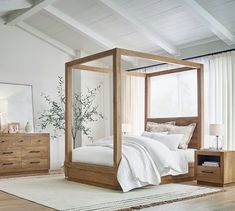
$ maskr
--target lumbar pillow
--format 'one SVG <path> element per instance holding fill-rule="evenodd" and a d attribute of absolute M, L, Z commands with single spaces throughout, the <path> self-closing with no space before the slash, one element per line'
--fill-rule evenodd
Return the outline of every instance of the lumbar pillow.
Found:
<path fill-rule="evenodd" d="M 151 122 L 147 122 L 146 131 L 151 132 L 166 132 L 168 131 L 168 127 L 166 126 L 171 125 L 175 125 L 175 121 L 170 121 L 172 122 L 159 123 Z"/>
<path fill-rule="evenodd" d="M 152 137 L 154 134 L 163 136 L 168 134 L 167 130 L 166 132 L 150 132 L 144 131 L 141 136 L 152 138 Z"/>
<path fill-rule="evenodd" d="M 152 137 L 151 138 L 156 140 L 160 142 L 166 146 L 171 150 L 177 150 L 179 145 L 182 141 L 183 137 L 184 139 L 184 134 L 178 134 L 164 135 L 152 134 Z"/>
<path fill-rule="evenodd" d="M 169 134 L 184 134 L 184 136 L 179 145 L 179 148 L 183 149 L 187 149 L 188 147 L 188 145 L 192 137 L 194 130 L 196 126 L 196 123 L 192 123 L 192 124 L 185 126 L 167 125 Z"/>

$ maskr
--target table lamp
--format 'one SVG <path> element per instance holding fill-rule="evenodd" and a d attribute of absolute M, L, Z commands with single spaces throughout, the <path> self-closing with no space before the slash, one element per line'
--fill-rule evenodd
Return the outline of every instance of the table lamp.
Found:
<path fill-rule="evenodd" d="M 8 111 L 8 101 L 6 100 L 0 100 L 0 131 L 2 131 L 2 126 L 1 121 L 3 117 L 3 115 L 7 113 Z"/>
<path fill-rule="evenodd" d="M 210 124 L 210 135 L 212 136 L 216 136 L 216 143 L 217 141 L 216 145 L 216 149 L 219 150 L 219 145 L 218 147 L 219 143 L 219 137 L 222 136 L 223 136 L 224 132 L 224 128 L 222 124 Z"/>
<path fill-rule="evenodd" d="M 122 123 L 122 132 L 125 136 L 126 135 L 131 132 L 131 125 L 129 124 L 124 123 L 123 125 Z"/>

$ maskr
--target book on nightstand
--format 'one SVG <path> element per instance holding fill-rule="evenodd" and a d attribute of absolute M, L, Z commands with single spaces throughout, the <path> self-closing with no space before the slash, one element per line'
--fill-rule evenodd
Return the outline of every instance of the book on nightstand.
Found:
<path fill-rule="evenodd" d="M 219 167 L 219 162 L 206 161 L 202 163 L 202 166 L 206 166 L 215 167 Z"/>

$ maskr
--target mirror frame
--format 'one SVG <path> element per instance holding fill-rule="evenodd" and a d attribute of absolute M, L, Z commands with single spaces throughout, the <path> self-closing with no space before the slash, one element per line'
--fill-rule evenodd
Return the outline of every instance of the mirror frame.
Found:
<path fill-rule="evenodd" d="M 31 93 L 32 98 L 31 96 L 32 101 L 31 99 L 32 112 L 33 126 L 32 125 L 34 133 L 35 131 L 35 122 L 34 107 L 34 100 L 33 89 L 33 85 L 27 84 L 16 83 L 4 82 L 0 81 L 0 86 L 1 84 L 10 85 L 15 85 L 22 86 L 26 86 L 30 87 Z"/>

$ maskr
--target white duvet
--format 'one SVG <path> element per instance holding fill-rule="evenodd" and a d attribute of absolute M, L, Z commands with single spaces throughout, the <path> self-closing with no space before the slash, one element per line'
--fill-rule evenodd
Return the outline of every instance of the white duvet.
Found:
<path fill-rule="evenodd" d="M 157 185 L 161 183 L 161 176 L 170 174 L 174 175 L 187 173 L 188 169 L 188 162 L 187 158 L 175 159 L 174 151 L 169 150 L 165 145 L 153 139 L 141 136 L 124 136 L 122 143 L 122 158 L 118 170 L 117 178 L 120 185 L 123 191 L 126 192 L 132 189 L 152 184 L 153 185 Z M 95 142 L 91 146 L 96 147 L 113 148 L 112 137 L 101 139 Z"/>

